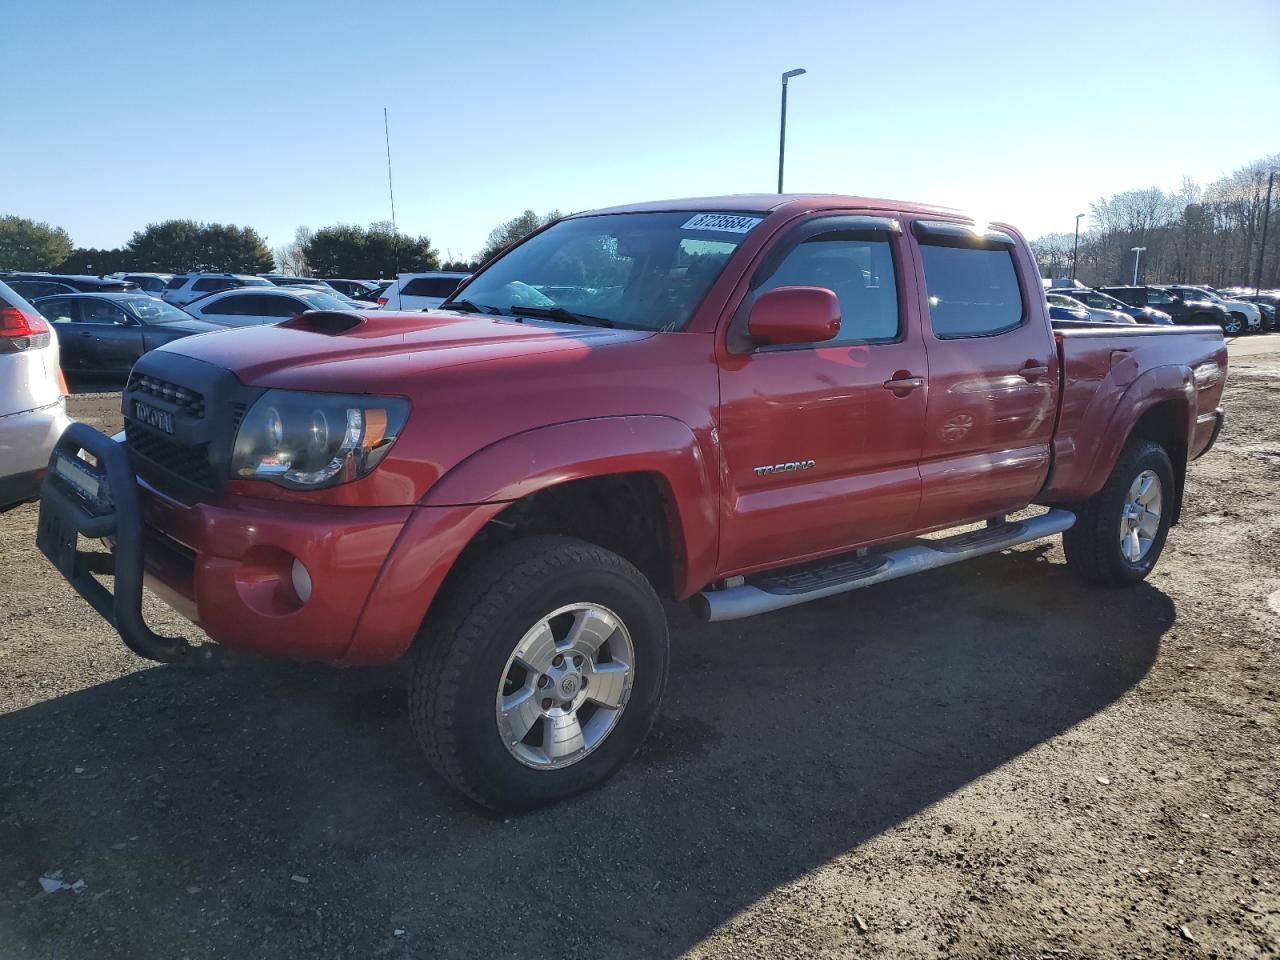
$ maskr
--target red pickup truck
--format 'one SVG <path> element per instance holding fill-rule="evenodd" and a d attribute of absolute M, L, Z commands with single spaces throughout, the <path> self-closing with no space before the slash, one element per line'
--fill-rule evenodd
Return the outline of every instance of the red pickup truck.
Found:
<path fill-rule="evenodd" d="M 546 227 L 484 266 L 440 308 L 421 312 L 311 312 L 273 326 L 189 337 L 143 356 L 123 392 L 123 442 L 74 423 L 58 444 L 43 492 L 38 540 L 44 553 L 139 654 L 161 661 L 199 660 L 209 648 L 151 632 L 139 612 L 143 582 L 225 647 L 343 664 L 379 664 L 412 654 L 411 721 L 426 754 L 449 782 L 485 806 L 518 810 L 564 797 L 605 779 L 635 751 L 654 720 L 667 678 L 669 637 L 661 599 L 687 600 L 710 621 L 767 613 L 1062 532 L 1069 566 L 1099 585 L 1130 585 L 1148 575 L 1180 510 L 1188 463 L 1208 449 L 1221 427 L 1226 355 L 1221 329 L 1051 323 L 1036 265 L 1025 241 L 1011 226 L 978 224 L 951 209 L 849 197 L 763 195 L 651 203 L 575 215 Z M 114 590 L 94 579 L 104 556 L 78 548 L 80 535 L 110 543 Z"/>

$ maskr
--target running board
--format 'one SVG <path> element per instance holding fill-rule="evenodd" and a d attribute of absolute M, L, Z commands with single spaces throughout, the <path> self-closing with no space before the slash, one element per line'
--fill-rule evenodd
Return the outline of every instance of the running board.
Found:
<path fill-rule="evenodd" d="M 848 554 L 817 563 L 754 575 L 740 585 L 698 593 L 690 600 L 694 613 L 708 622 L 739 619 L 828 597 L 995 552 L 1064 532 L 1076 522 L 1075 514 L 1066 509 L 1052 509 L 1045 513 L 1025 520 L 993 524 L 985 528 L 937 540 L 917 540 L 896 549 L 861 556 Z"/>

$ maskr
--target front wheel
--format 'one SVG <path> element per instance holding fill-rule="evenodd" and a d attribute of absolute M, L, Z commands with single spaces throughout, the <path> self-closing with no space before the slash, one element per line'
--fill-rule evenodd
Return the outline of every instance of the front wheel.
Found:
<path fill-rule="evenodd" d="M 1086 581 L 1107 586 L 1126 586 L 1146 578 L 1154 567 L 1163 548 L 1171 521 L 1175 494 L 1175 477 L 1170 459 L 1164 448 L 1154 442 L 1134 440 L 1124 449 L 1104 487 L 1090 499 L 1076 506 L 1077 523 L 1063 534 L 1063 544 L 1069 566 Z"/>
<path fill-rule="evenodd" d="M 415 734 L 433 765 L 452 785 L 477 802 L 492 809 L 518 811 L 564 799 L 606 779 L 636 751 L 655 719 L 668 676 L 669 642 L 664 611 L 650 584 L 634 566 L 608 550 L 567 537 L 539 536 L 515 542 L 496 551 L 462 577 L 420 639 L 410 683 L 410 715 Z"/>
<path fill-rule="evenodd" d="M 1225 334 L 1229 336 L 1237 336 L 1243 333 L 1246 328 L 1246 323 L 1240 315 L 1234 314 L 1229 314 L 1222 322 L 1222 327 Z"/>

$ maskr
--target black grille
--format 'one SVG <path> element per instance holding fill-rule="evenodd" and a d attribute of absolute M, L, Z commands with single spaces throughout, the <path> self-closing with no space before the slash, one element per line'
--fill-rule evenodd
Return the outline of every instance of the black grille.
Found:
<path fill-rule="evenodd" d="M 248 409 L 248 405 L 243 403 L 233 402 L 231 405 L 233 431 L 239 427 L 244 418 Z"/>
<path fill-rule="evenodd" d="M 126 441 L 131 452 L 198 487 L 212 492 L 215 488 L 214 472 L 209 460 L 207 443 L 190 445 L 178 442 L 130 422 L 126 426 Z"/>
<path fill-rule="evenodd" d="M 188 416 L 197 419 L 203 419 L 205 414 L 205 404 L 204 397 L 196 391 L 144 374 L 135 373 L 128 382 L 127 391 L 149 395 L 172 403 Z"/>

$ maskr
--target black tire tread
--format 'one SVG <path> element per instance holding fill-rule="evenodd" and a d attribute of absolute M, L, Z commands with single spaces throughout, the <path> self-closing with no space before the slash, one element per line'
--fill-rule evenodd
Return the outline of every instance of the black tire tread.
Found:
<path fill-rule="evenodd" d="M 1134 439 L 1129 442 L 1122 452 L 1102 489 L 1092 497 L 1074 506 L 1077 522 L 1063 534 L 1063 546 L 1067 561 L 1074 572 L 1087 582 L 1114 587 L 1131 585 L 1133 578 L 1115 565 L 1116 544 L 1115 527 L 1110 518 L 1102 515 L 1105 508 L 1116 494 L 1119 487 L 1127 489 L 1138 462 L 1154 454 L 1168 460 L 1168 454 L 1162 446 L 1152 441 Z M 1170 489 L 1165 496 L 1172 498 L 1174 491 Z"/>
<path fill-rule="evenodd" d="M 433 768 L 453 787 L 481 806 L 497 809 L 485 796 L 481 787 L 470 780 L 460 759 L 463 747 L 444 719 L 454 712 L 464 680 L 465 658 L 458 653 L 478 647 L 485 634 L 485 624 L 499 617 L 514 599 L 536 582 L 547 582 L 559 570 L 590 565 L 611 570 L 643 585 L 656 605 L 662 604 L 646 578 L 633 565 L 615 553 L 584 541 L 560 535 L 538 535 L 516 541 L 496 550 L 467 571 L 444 599 L 439 611 L 430 613 L 417 640 L 409 689 L 409 712 L 412 729 Z"/>

